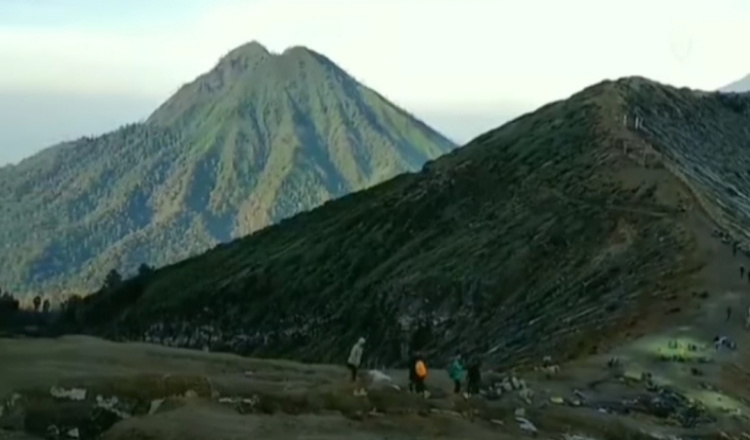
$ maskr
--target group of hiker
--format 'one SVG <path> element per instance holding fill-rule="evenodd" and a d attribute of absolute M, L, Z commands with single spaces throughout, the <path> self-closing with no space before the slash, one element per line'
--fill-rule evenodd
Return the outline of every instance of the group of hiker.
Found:
<path fill-rule="evenodd" d="M 454 385 L 453 392 L 458 395 L 462 390 L 462 383 L 466 382 L 465 397 L 478 394 L 481 381 L 481 363 L 478 357 L 474 357 L 467 363 L 461 353 L 457 352 L 447 369 L 448 374 Z M 428 396 L 425 383 L 429 374 L 427 363 L 424 354 L 419 351 L 415 351 L 410 358 L 408 366 L 409 374 L 408 390 L 411 392 Z M 361 336 L 351 349 L 347 361 L 351 382 L 357 382 L 358 372 L 361 365 L 366 339 Z"/>

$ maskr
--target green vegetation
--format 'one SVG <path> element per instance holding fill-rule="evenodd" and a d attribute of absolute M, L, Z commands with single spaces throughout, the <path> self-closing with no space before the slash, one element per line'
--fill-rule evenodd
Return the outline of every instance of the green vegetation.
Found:
<path fill-rule="evenodd" d="M 426 161 L 453 149 L 455 145 L 355 80 L 323 56 L 303 48 L 293 48 L 281 54 L 271 54 L 255 42 L 228 53 L 214 69 L 181 88 L 144 123 L 129 125 L 109 134 L 55 146 L 14 166 L 0 168 L 0 283 L 18 294 L 41 290 L 50 295 L 90 291 L 102 285 L 107 272 L 114 268 L 127 275 L 133 275 L 142 263 L 160 267 L 195 254 L 351 192 L 365 188 L 401 173 L 419 170 Z"/>
<path fill-rule="evenodd" d="M 717 144 L 744 133 L 750 120 L 745 101 L 662 86 L 637 77 L 599 84 L 520 118 L 425 166 L 421 173 L 402 175 L 368 190 L 352 194 L 211 251 L 124 283 L 119 288 L 85 298 L 74 325 L 79 329 L 119 339 L 156 339 L 183 346 L 202 347 L 193 330 L 207 325 L 216 337 L 205 343 L 213 349 L 271 357 L 288 356 L 303 360 L 340 362 L 360 334 L 368 337 L 368 357 L 374 366 L 403 362 L 403 343 L 423 350 L 437 362 L 447 359 L 456 348 L 484 354 L 495 365 L 516 365 L 550 354 L 557 358 L 591 352 L 601 340 L 620 333 L 634 322 L 662 316 L 661 303 L 686 294 L 685 282 L 702 261 L 695 245 L 694 214 L 707 206 L 696 205 L 694 194 L 715 192 L 700 179 L 684 181 L 686 167 L 703 167 L 706 174 L 723 172 L 716 162 L 685 162 L 671 159 L 684 148 L 696 153 L 708 151 L 708 139 Z M 727 207 L 739 203 L 725 194 L 714 193 Z M 633 126 L 637 114 L 647 115 L 642 130 Z M 701 120 L 689 137 L 687 121 Z"/>

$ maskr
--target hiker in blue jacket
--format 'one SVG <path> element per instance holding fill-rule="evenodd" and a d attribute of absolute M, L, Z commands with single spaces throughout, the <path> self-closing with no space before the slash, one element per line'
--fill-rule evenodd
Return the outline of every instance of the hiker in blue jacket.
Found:
<path fill-rule="evenodd" d="M 464 380 L 466 375 L 466 370 L 463 359 L 462 355 L 458 353 L 453 360 L 448 370 L 449 376 L 453 380 L 454 384 L 454 393 L 458 394 L 461 390 L 461 384 Z"/>

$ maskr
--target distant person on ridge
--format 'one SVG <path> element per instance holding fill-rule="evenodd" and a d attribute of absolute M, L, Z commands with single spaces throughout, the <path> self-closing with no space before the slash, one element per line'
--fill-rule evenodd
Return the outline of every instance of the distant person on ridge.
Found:
<path fill-rule="evenodd" d="M 352 348 L 349 355 L 347 363 L 347 367 L 349 368 L 351 375 L 351 382 L 356 382 L 357 378 L 358 370 L 360 366 L 365 342 L 365 338 L 361 336 Z"/>
<path fill-rule="evenodd" d="M 464 365 L 463 358 L 461 354 L 457 353 L 448 369 L 449 376 L 454 383 L 454 394 L 460 393 L 461 389 L 461 384 L 464 380 L 466 375 L 466 369 Z"/>

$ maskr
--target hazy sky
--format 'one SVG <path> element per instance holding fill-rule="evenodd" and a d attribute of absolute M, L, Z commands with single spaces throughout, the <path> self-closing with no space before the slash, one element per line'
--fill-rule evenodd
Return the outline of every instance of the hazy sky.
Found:
<path fill-rule="evenodd" d="M 459 142 L 464 141 L 513 117 L 551 100 L 563 98 L 592 83 L 627 75 L 641 75 L 673 84 L 708 89 L 720 87 L 750 73 L 750 59 L 746 56 L 750 41 L 750 0 L 631 0 L 625 1 L 591 0 L 189 0 L 0 0 L 0 127 L 0 163 L 17 160 L 57 141 L 102 132 L 144 117 L 181 85 L 213 66 L 224 53 L 246 41 L 257 40 L 276 52 L 293 45 L 304 45 L 325 54 L 351 74 Z"/>

